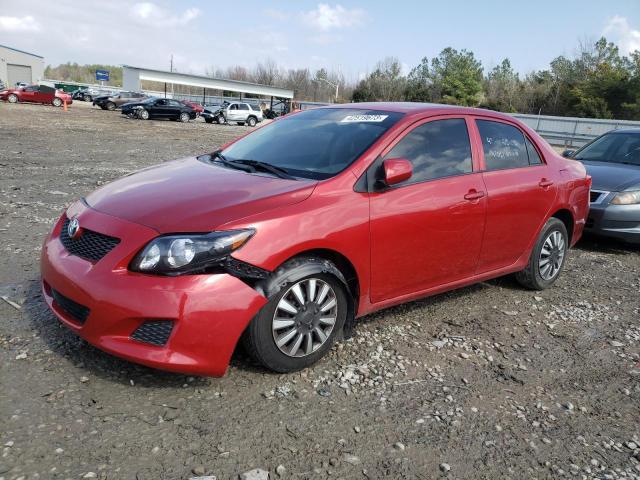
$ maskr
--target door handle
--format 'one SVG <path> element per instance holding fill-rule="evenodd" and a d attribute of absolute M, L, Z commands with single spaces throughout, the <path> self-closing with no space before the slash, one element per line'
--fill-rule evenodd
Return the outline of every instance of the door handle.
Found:
<path fill-rule="evenodd" d="M 479 199 L 485 196 L 485 192 L 483 191 L 477 191 L 473 189 L 468 192 L 468 193 L 464 195 L 464 199 L 470 201 Z"/>
<path fill-rule="evenodd" d="M 554 182 L 545 178 L 544 178 L 539 182 L 539 186 L 543 188 L 547 188 L 551 186 Z"/>

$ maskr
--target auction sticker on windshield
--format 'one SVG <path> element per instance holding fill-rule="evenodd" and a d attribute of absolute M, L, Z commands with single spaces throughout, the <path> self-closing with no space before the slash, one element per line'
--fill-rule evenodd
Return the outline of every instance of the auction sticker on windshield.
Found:
<path fill-rule="evenodd" d="M 344 123 L 359 122 L 381 122 L 385 120 L 389 115 L 369 115 L 363 114 L 361 115 L 349 115 L 340 121 Z"/>

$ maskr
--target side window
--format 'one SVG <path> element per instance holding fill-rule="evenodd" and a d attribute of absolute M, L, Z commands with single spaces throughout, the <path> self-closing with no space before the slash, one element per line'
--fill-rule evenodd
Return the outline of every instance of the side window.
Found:
<path fill-rule="evenodd" d="M 529 163 L 531 165 L 538 165 L 543 164 L 543 163 L 536 149 L 528 138 L 525 138 L 526 147 L 528 155 Z"/>
<path fill-rule="evenodd" d="M 239 107 L 240 110 L 250 110 L 249 106 L 246 104 L 240 104 Z"/>
<path fill-rule="evenodd" d="M 492 121 L 482 120 L 476 120 L 480 135 L 482 139 L 486 168 L 488 170 L 496 170 L 516 168 L 530 165 L 524 136 L 520 130 L 513 126 L 506 124 Z"/>
<path fill-rule="evenodd" d="M 413 174 L 408 183 L 413 183 L 472 172 L 471 147 L 465 119 L 447 119 L 431 121 L 417 127 L 410 132 L 384 157 L 385 159 L 402 158 L 409 160 L 413 166 Z"/>
<path fill-rule="evenodd" d="M 238 105 L 236 104 L 234 104 L 230 106 L 230 110 L 238 110 Z"/>

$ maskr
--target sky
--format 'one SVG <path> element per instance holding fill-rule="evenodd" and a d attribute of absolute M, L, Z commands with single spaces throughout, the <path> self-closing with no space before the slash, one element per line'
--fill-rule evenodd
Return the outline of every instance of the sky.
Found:
<path fill-rule="evenodd" d="M 169 70 L 171 55 L 177 71 L 198 74 L 235 65 L 250 67 L 269 58 L 286 68 L 328 68 L 342 72 L 348 80 L 357 80 L 375 68 L 376 62 L 388 56 L 398 57 L 406 73 L 424 57 L 432 58 L 447 46 L 473 51 L 488 70 L 507 57 L 519 73 L 545 68 L 558 55 L 573 55 L 581 41 L 593 42 L 603 35 L 618 44 L 624 54 L 640 48 L 640 0 L 538 0 L 534 1 L 504 0 L 461 1 L 401 0 L 320 1 L 256 0 L 227 1 L 207 0 L 152 0 L 146 1 L 96 0 L 0 0 L 0 44 L 42 55 L 47 65 L 65 63 L 131 65 Z"/>

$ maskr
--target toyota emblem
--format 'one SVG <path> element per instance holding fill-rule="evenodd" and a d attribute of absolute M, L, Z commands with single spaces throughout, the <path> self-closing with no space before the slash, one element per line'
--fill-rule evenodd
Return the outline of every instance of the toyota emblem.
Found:
<path fill-rule="evenodd" d="M 67 232 L 69 237 L 73 239 L 73 238 L 77 237 L 80 231 L 80 226 L 79 222 L 77 218 L 73 218 L 69 223 L 67 227 Z"/>

